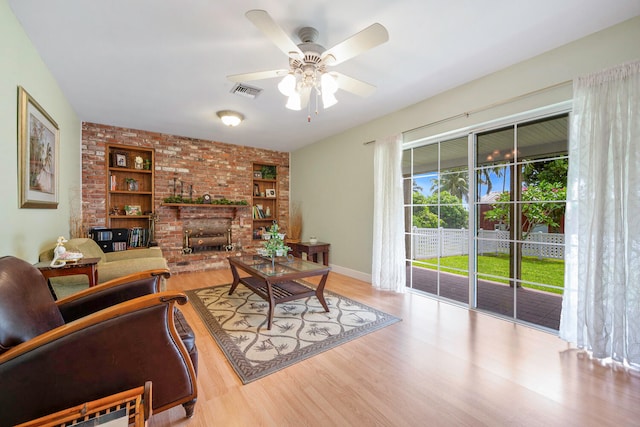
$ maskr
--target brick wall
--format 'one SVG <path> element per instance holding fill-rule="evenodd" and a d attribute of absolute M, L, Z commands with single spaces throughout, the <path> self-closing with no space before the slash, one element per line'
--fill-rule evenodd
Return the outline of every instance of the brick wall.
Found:
<path fill-rule="evenodd" d="M 233 208 L 179 208 L 161 206 L 162 199 L 172 195 L 174 178 L 184 182 L 183 193 L 188 194 L 189 184 L 193 185 L 194 198 L 208 192 L 214 198 L 224 197 L 230 200 L 246 200 L 250 205 L 252 190 L 252 162 L 278 164 L 279 223 L 286 231 L 289 202 L 289 153 L 261 149 L 138 130 L 84 122 L 82 132 L 82 184 L 83 224 L 85 232 L 94 226 L 107 226 L 105 200 L 107 178 L 105 151 L 106 143 L 155 148 L 155 211 L 159 217 L 156 226 L 156 239 L 169 263 L 172 272 L 197 271 L 229 267 L 226 258 L 237 252 L 206 252 L 194 254 L 182 254 L 183 235 L 182 223 L 187 220 L 217 216 L 224 217 L 233 217 L 232 224 L 233 242 L 240 242 L 246 251 L 258 246 L 259 242 L 252 242 L 251 208 L 236 208 L 235 217 Z"/>

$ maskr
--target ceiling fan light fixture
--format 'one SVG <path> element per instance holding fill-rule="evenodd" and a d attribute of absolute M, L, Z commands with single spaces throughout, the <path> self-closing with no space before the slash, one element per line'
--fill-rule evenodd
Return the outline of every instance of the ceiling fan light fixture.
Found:
<path fill-rule="evenodd" d="M 311 111 L 311 103 L 315 102 L 315 113 L 318 114 L 319 101 L 321 97 L 325 110 L 338 102 L 335 95 L 339 88 L 363 96 L 369 95 L 375 87 L 359 80 L 337 73 L 328 73 L 325 67 L 337 65 L 389 40 L 387 29 L 377 22 L 371 25 L 327 50 L 316 42 L 318 31 L 311 27 L 300 28 L 297 33 L 301 43 L 296 44 L 265 10 L 255 9 L 247 12 L 246 17 L 283 52 L 289 57 L 289 70 L 274 70 L 233 75 L 227 77 L 235 83 L 249 80 L 257 80 L 284 76 L 278 85 L 279 91 L 287 97 L 286 108 L 296 110 L 307 108 Z M 310 113 L 307 120 L 310 121 Z"/>
<path fill-rule="evenodd" d="M 243 121 L 244 117 L 241 113 L 230 110 L 217 111 L 217 115 L 226 126 L 233 127 L 237 126 Z"/>
<path fill-rule="evenodd" d="M 301 99 L 300 94 L 294 91 L 288 98 L 286 105 L 286 108 L 293 110 L 299 111 L 302 108 L 301 103 Z"/>
<path fill-rule="evenodd" d="M 281 81 L 278 85 L 278 88 L 281 93 L 286 96 L 291 96 L 295 92 L 296 86 L 296 79 L 293 73 L 288 73 Z"/>

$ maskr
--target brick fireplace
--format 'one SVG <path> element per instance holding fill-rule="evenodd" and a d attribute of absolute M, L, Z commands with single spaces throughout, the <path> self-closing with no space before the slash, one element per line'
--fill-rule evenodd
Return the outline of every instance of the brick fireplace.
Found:
<path fill-rule="evenodd" d="M 155 227 L 155 237 L 169 263 L 172 272 L 201 271 L 212 269 L 228 268 L 227 257 L 238 253 L 238 245 L 244 250 L 251 250 L 259 246 L 261 242 L 252 240 L 251 217 L 251 206 L 210 208 L 198 206 L 177 208 L 162 205 L 163 200 L 172 195 L 174 180 L 178 180 L 186 191 L 191 190 L 194 198 L 207 193 L 214 199 L 223 197 L 230 200 L 245 200 L 250 203 L 252 191 L 252 162 L 257 161 L 278 165 L 279 224 L 286 229 L 288 218 L 289 194 L 289 153 L 170 135 L 84 122 L 82 133 L 82 183 L 83 227 L 85 231 L 95 226 L 106 226 L 105 197 L 106 174 L 105 159 L 105 143 L 147 147 L 155 149 L 155 212 L 158 218 Z M 185 229 L 194 228 L 192 223 L 206 221 L 217 222 L 218 218 L 228 222 L 233 250 L 207 250 L 184 253 Z"/>

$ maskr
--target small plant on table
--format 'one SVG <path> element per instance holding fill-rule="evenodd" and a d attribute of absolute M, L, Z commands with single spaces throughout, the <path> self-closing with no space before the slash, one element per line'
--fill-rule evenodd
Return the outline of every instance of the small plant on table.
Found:
<path fill-rule="evenodd" d="M 279 232 L 279 227 L 277 221 L 273 221 L 272 225 L 263 236 L 264 240 L 263 245 L 267 256 L 271 257 L 273 262 L 275 256 L 285 256 L 292 249 L 284 243 L 285 234 Z"/>

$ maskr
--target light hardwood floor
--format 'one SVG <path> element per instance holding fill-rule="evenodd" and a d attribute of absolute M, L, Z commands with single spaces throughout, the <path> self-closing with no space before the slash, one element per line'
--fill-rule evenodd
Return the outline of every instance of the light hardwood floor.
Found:
<path fill-rule="evenodd" d="M 368 284 L 331 272 L 327 285 L 328 289 L 400 317 L 402 321 L 306 360 L 247 385 L 241 383 L 193 309 L 189 305 L 181 307 L 196 334 L 199 353 L 198 400 L 193 418 L 186 420 L 182 406 L 154 415 L 149 426 L 516 426 L 621 426 L 640 425 L 640 373 L 601 366 L 553 335 L 412 293 L 400 294 L 376 291 Z M 168 289 L 184 290 L 231 282 L 231 273 L 227 270 L 174 275 L 168 282 Z"/>

